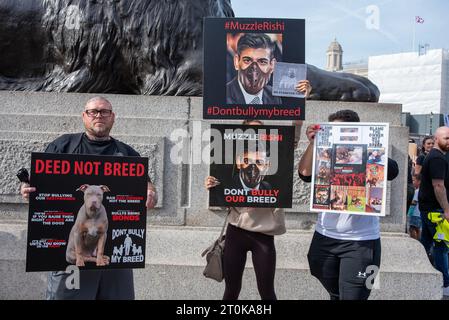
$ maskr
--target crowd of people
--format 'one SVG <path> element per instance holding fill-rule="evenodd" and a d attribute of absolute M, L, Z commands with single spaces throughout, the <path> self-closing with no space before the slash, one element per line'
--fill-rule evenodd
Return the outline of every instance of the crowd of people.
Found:
<path fill-rule="evenodd" d="M 374 266 L 380 269 L 381 251 L 380 225 L 378 216 L 332 212 L 318 213 L 315 230 L 307 256 L 311 274 L 318 279 L 333 300 L 367 300 L 372 289 L 367 284 L 370 268 Z M 441 127 L 435 132 L 435 136 L 424 139 L 421 154 L 414 164 L 410 162 L 408 175 L 409 191 L 408 211 L 410 235 L 422 243 L 433 264 L 443 275 L 443 294 L 449 296 L 448 248 L 445 242 L 434 238 L 438 225 L 434 222 L 435 214 L 440 214 L 444 221 L 449 220 L 449 127 Z M 229 210 L 223 261 L 225 286 L 224 299 L 238 299 L 241 290 L 243 273 L 245 268 L 247 252 L 251 252 L 259 292 L 262 299 L 274 301 L 277 297 L 275 291 L 276 251 L 274 237 L 286 232 L 284 211 L 280 208 L 233 208 Z M 238 44 L 234 59 L 234 66 L 237 74 L 227 87 L 227 99 L 233 103 L 237 102 L 250 104 L 271 103 L 268 83 L 274 62 L 274 50 L 269 38 L 258 35 L 243 36 Z M 104 98 L 97 97 L 88 101 L 82 114 L 85 132 L 60 136 L 47 147 L 46 152 L 103 155 L 140 156 L 133 148 L 109 136 L 115 119 L 111 103 Z M 47 299 L 135 299 L 132 270 L 124 269 L 109 270 L 81 270 L 81 290 L 70 290 L 65 287 L 67 275 L 63 272 L 49 273 Z M 265 153 L 259 150 L 255 153 L 245 152 L 238 164 L 239 176 L 235 179 L 245 189 L 263 190 L 264 165 L 260 159 Z M 305 182 L 310 182 L 312 174 L 314 139 L 321 126 L 313 124 L 308 126 L 305 133 L 309 143 L 299 160 L 297 171 L 299 178 Z M 337 164 L 362 164 L 362 150 L 343 148 L 338 149 Z M 328 116 L 328 122 L 360 122 L 359 114 L 351 110 L 340 110 Z M 157 193 L 152 182 L 148 181 L 148 200 L 146 205 L 149 210 L 157 204 Z M 394 159 L 388 158 L 387 175 L 388 180 L 394 180 L 399 174 L 398 165 Z M 360 186 L 365 183 L 364 177 L 355 174 L 347 176 L 351 179 L 339 184 Z M 308 97 L 312 89 L 308 80 L 298 82 L 296 89 Z M 378 151 L 371 153 L 368 162 L 372 165 L 386 161 Z M 27 199 L 36 189 L 23 182 L 21 188 L 22 198 Z M 220 181 L 209 175 L 204 183 L 207 190 L 218 187 Z M 343 204 L 341 194 L 334 193 L 332 210 Z M 350 201 L 353 206 L 362 206 L 362 202 L 355 193 Z M 249 121 L 246 125 L 262 125 L 260 121 Z M 370 184 L 373 188 L 379 181 L 370 179 Z M 322 153 L 322 159 L 328 159 L 330 155 Z M 327 178 L 325 166 L 321 178 Z M 295 121 L 297 127 L 302 123 Z"/>
<path fill-rule="evenodd" d="M 442 221 L 449 220 L 449 152 L 449 127 L 439 127 L 433 136 L 427 136 L 423 139 L 419 154 L 414 162 L 409 157 L 408 177 L 413 187 L 409 193 L 409 200 L 407 204 L 407 218 L 408 232 L 412 238 L 416 239 L 422 243 L 431 262 L 437 270 L 443 274 L 443 296 L 449 296 L 449 274 L 448 257 L 449 249 L 444 240 L 440 239 L 446 236 L 442 230 L 436 238 L 439 225 L 432 219 L 436 215 L 441 216 Z"/>
<path fill-rule="evenodd" d="M 331 299 L 340 300 L 352 299 L 365 300 L 370 296 L 371 290 L 365 283 L 368 276 L 366 271 L 369 266 L 380 266 L 381 249 L 379 217 L 373 216 L 327 212 L 318 214 L 314 235 L 307 256 L 311 274 L 317 278 L 328 292 Z M 438 212 L 444 219 L 449 220 L 449 157 L 449 127 L 440 127 L 432 138 L 427 137 L 423 142 L 422 152 L 416 165 L 409 166 L 409 174 L 414 188 L 408 211 L 408 222 L 410 235 L 421 242 L 425 248 L 433 265 L 444 275 L 443 294 L 449 296 L 448 247 L 444 241 L 433 240 L 437 226 L 429 215 Z M 284 213 L 280 208 L 231 208 L 225 242 L 224 269 L 225 288 L 224 299 L 237 299 L 240 293 L 247 252 L 252 252 L 258 288 L 262 299 L 275 300 L 276 296 L 274 283 L 276 267 L 276 250 L 274 244 L 274 236 L 286 233 Z M 89 154 L 113 154 L 125 150 L 126 154 L 139 156 L 130 146 L 110 137 L 109 132 L 114 122 L 114 115 L 110 102 L 104 98 L 96 97 L 88 101 L 83 111 L 83 121 L 86 129 L 85 133 L 64 135 L 54 141 L 47 147 L 46 152 Z M 133 272 L 124 268 L 116 270 L 81 270 L 82 290 L 69 290 L 64 286 L 67 275 L 63 272 L 49 273 L 47 299 L 134 299 Z M 310 143 L 300 158 L 298 166 L 298 176 L 305 182 L 311 182 L 314 138 L 319 129 L 318 125 L 310 125 L 305 132 Z M 342 110 L 328 116 L 330 122 L 360 122 L 358 114 L 350 110 Z M 147 208 L 154 208 L 157 201 L 157 194 L 153 184 L 149 180 Z M 388 158 L 387 180 L 393 180 L 399 173 L 397 162 Z M 23 182 L 21 189 L 22 196 L 27 200 L 32 192 L 36 189 Z M 214 177 L 207 177 L 205 184 L 207 189 L 216 187 L 219 183 Z M 308 94 L 312 88 L 306 80 L 300 88 Z M 248 121 L 247 125 L 262 125 L 260 121 Z"/>

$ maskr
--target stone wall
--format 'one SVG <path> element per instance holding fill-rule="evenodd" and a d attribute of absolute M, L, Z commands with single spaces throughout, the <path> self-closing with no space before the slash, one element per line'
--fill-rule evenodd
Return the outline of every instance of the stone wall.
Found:
<path fill-rule="evenodd" d="M 163 225 L 216 226 L 221 224 L 223 213 L 209 210 L 207 203 L 207 193 L 204 189 L 203 182 L 208 173 L 208 166 L 197 161 L 208 142 L 208 137 L 202 135 L 210 126 L 211 121 L 202 120 L 202 98 L 105 95 L 112 103 L 117 116 L 112 135 L 134 146 L 142 155 L 150 158 L 150 176 L 158 188 L 161 200 L 157 208 L 150 216 L 150 223 Z M 17 194 L 18 186 L 15 173 L 22 166 L 29 167 L 31 151 L 42 151 L 45 145 L 60 134 L 68 132 L 78 132 L 83 129 L 80 116 L 84 104 L 92 95 L 80 94 L 0 92 L 0 151 L 1 157 L 0 168 L 4 174 L 0 182 L 0 209 L 23 202 Z M 305 128 L 309 123 L 327 121 L 327 115 L 341 109 L 351 109 L 358 112 L 362 122 L 377 121 L 390 123 L 390 156 L 398 162 L 400 172 L 399 177 L 390 184 L 389 200 L 387 204 L 387 216 L 381 219 L 381 231 L 402 232 L 405 227 L 405 187 L 408 139 L 408 127 L 401 127 L 401 106 L 388 104 L 328 102 L 311 101 L 307 103 L 306 118 L 303 128 L 300 142 L 295 154 L 295 166 L 308 142 L 304 136 Z M 295 229 L 312 230 L 316 214 L 309 213 L 309 185 L 302 182 L 294 171 L 294 185 L 293 208 L 287 210 L 287 227 Z M 185 146 L 186 153 L 192 155 L 190 163 L 176 164 L 171 161 L 170 154 L 174 146 L 179 143 L 179 129 L 183 129 L 191 135 Z M 268 123 L 290 125 L 290 122 L 273 121 Z"/>

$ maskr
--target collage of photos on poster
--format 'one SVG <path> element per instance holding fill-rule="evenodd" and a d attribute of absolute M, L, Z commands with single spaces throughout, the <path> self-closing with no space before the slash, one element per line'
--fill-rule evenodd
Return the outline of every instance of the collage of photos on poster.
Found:
<path fill-rule="evenodd" d="M 384 215 L 386 170 L 387 162 L 388 130 L 388 124 L 364 124 L 360 123 L 354 124 L 333 124 L 322 125 L 317 137 L 314 151 L 313 188 L 311 206 L 311 211 L 332 211 L 373 215 Z"/>

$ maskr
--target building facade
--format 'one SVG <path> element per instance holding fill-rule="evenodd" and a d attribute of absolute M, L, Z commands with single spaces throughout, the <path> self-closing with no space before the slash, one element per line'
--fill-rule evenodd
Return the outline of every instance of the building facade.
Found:
<path fill-rule="evenodd" d="M 445 114 L 449 114 L 449 51 L 443 49 L 427 50 L 424 55 L 417 52 L 413 52 L 376 56 L 369 57 L 368 68 L 368 77 L 373 83 L 377 85 L 381 93 L 379 102 L 392 103 L 401 103 L 403 106 L 403 111 L 414 115 Z"/>

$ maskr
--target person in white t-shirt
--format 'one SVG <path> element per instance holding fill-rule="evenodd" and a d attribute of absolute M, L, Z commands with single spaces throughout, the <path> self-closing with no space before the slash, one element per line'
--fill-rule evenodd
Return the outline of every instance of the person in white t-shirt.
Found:
<path fill-rule="evenodd" d="M 381 253 L 379 217 L 354 214 L 348 214 L 332 212 L 323 212 L 318 215 L 315 232 L 307 255 L 311 274 L 319 280 L 330 295 L 331 300 L 367 300 L 370 294 L 373 277 L 369 277 L 379 269 Z M 298 166 L 298 173 L 301 179 L 306 182 L 311 182 L 313 155 L 313 148 L 314 138 L 319 129 L 319 125 L 310 125 L 307 129 L 306 134 L 309 141 L 309 145 L 302 156 Z M 329 122 L 360 122 L 358 114 L 351 110 L 342 110 L 328 116 Z M 393 159 L 388 159 L 388 180 L 394 179 L 399 172 L 397 163 Z"/>

